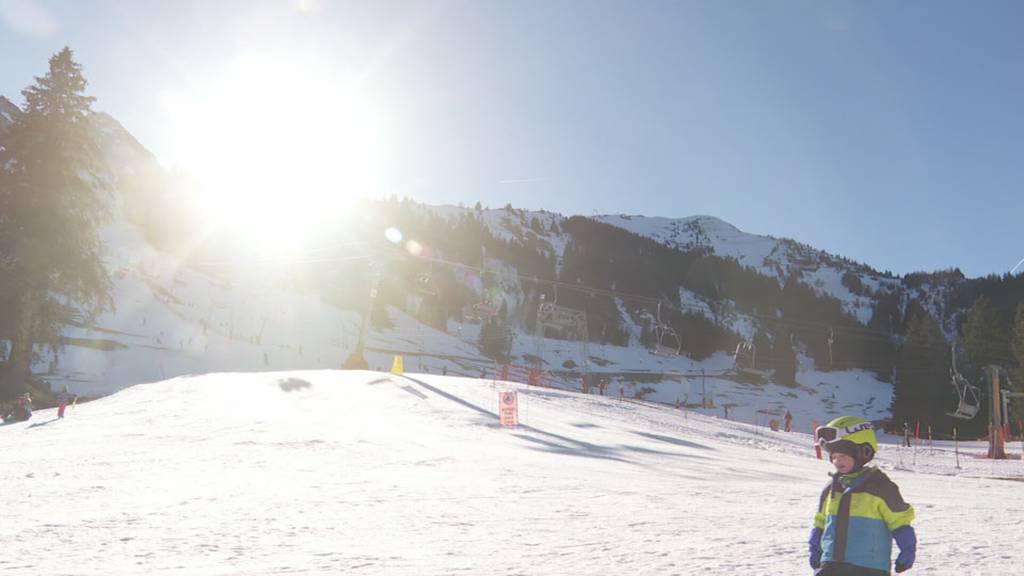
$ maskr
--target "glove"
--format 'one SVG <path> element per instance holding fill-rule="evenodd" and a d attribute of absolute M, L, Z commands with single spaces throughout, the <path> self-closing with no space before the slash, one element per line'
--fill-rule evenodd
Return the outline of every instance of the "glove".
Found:
<path fill-rule="evenodd" d="M 811 532 L 808 544 L 809 544 L 809 563 L 812 569 L 817 569 L 821 566 L 822 549 L 820 544 L 823 532 L 821 528 L 814 528 Z"/>
<path fill-rule="evenodd" d="M 901 573 L 911 568 L 915 562 L 917 541 L 915 532 L 912 526 L 908 525 L 897 529 L 893 533 L 893 537 L 899 547 L 900 552 L 895 562 L 895 572 Z"/>

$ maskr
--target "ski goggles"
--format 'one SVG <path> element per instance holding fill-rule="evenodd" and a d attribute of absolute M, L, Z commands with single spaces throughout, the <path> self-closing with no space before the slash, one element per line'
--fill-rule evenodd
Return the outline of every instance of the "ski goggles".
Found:
<path fill-rule="evenodd" d="M 864 422 L 848 427 L 819 426 L 815 431 L 815 442 L 821 444 L 830 443 L 864 430 L 869 430 L 873 428 L 871 422 Z"/>

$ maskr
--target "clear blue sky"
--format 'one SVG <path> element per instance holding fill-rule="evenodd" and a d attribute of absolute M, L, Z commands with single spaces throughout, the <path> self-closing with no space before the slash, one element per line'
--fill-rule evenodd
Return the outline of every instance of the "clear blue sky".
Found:
<path fill-rule="evenodd" d="M 749 232 L 789 237 L 897 273 L 957 266 L 970 276 L 1006 272 L 1023 257 L 1024 165 L 1024 2 L 840 1 L 567 2 L 561 1 L 346 3 L 313 0 L 186 2 L 0 0 L 0 92 L 21 103 L 20 90 L 45 70 L 47 57 L 67 43 L 84 67 L 99 109 L 110 112 L 158 156 L 166 156 L 165 127 L 174 121 L 159 104 L 161 95 L 212 81 L 232 58 L 252 49 L 323 60 L 339 75 L 358 76 L 389 112 L 394 139 L 387 152 L 395 179 L 388 186 L 397 194 L 430 203 L 505 204 L 570 214 L 625 213 L 666 216 L 715 215 Z M 266 114 L 286 114 L 304 100 L 298 85 L 293 96 Z"/>

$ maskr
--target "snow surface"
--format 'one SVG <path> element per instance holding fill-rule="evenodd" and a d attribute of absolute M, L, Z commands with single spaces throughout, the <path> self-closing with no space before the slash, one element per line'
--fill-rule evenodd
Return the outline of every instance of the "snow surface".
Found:
<path fill-rule="evenodd" d="M 0 426 L 0 574 L 141 574 L 595 574 L 809 574 L 804 543 L 830 464 L 814 459 L 809 434 L 773 432 L 764 427 L 631 401 L 484 380 L 423 374 L 396 375 L 363 371 L 309 371 L 210 375 L 135 386 L 69 410 L 67 419 L 55 420 L 55 410 L 39 410 L 29 422 Z M 993 461 L 976 458 L 985 448 L 976 442 L 960 445 L 960 470 L 949 445 L 899 449 L 885 437 L 878 460 L 917 511 L 918 561 L 911 574 L 1019 574 L 1023 466 L 1020 460 Z M 495 415 L 499 391 L 519 390 L 521 426 L 502 430 Z"/>
<path fill-rule="evenodd" d="M 669 246 L 683 250 L 693 250 L 699 248 L 705 248 L 722 257 L 732 257 L 745 266 L 751 266 L 767 276 L 775 276 L 775 270 L 768 265 L 769 256 L 779 250 L 780 242 L 774 238 L 745 233 L 718 218 L 700 215 L 677 219 L 661 217 L 652 217 L 621 215 L 593 216 L 593 219 L 654 239 Z"/>

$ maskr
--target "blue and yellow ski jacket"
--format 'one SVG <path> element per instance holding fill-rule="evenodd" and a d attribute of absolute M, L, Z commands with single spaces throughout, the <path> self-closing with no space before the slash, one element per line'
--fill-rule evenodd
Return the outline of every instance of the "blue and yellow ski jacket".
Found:
<path fill-rule="evenodd" d="M 840 562 L 860 566 L 888 574 L 891 566 L 892 532 L 901 527 L 910 525 L 915 515 L 914 509 L 904 501 L 897 486 L 877 467 L 870 467 L 848 475 L 835 475 L 822 492 L 817 513 L 814 520 L 815 527 L 823 530 L 821 542 L 823 562 Z"/>

